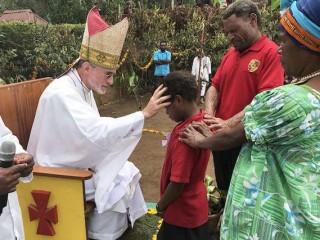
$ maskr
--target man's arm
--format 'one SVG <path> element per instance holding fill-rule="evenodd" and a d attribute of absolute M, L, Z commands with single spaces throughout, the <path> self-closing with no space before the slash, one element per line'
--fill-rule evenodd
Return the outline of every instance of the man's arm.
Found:
<path fill-rule="evenodd" d="M 157 65 L 163 65 L 165 63 L 162 63 L 162 60 L 154 60 L 154 63 Z"/>
<path fill-rule="evenodd" d="M 215 111 L 219 100 L 219 93 L 217 89 L 213 86 L 210 86 L 206 94 L 205 103 L 205 109 L 206 113 L 211 114 L 209 115 L 214 116 Z"/>
<path fill-rule="evenodd" d="M 244 110 L 241 111 L 232 117 L 227 120 L 226 123 L 227 121 L 227 126 L 230 128 L 232 128 L 239 124 L 243 118 L 245 114 Z"/>
<path fill-rule="evenodd" d="M 205 115 L 204 122 L 211 128 L 209 129 L 214 129 L 215 131 L 220 130 L 227 127 L 232 128 L 239 124 L 243 118 L 245 114 L 243 110 L 241 111 L 232 117 L 227 120 L 219 119 L 221 118 L 216 118 L 211 116 Z"/>
<path fill-rule="evenodd" d="M 161 65 L 162 64 L 158 58 L 158 53 L 157 55 L 158 51 L 156 51 L 155 53 L 154 51 L 153 60 L 154 64 L 159 65 Z"/>
<path fill-rule="evenodd" d="M 158 55 L 156 51 L 154 54 L 153 62 L 157 65 L 162 65 L 167 64 L 171 62 L 171 55 L 170 53 L 169 58 L 165 59 L 160 59 L 159 60 Z"/>
<path fill-rule="evenodd" d="M 154 63 L 158 65 L 162 65 L 170 63 L 171 61 L 167 59 L 163 60 L 154 60 Z"/>
<path fill-rule="evenodd" d="M 213 133 L 211 136 L 207 137 L 203 135 L 199 132 L 191 125 L 190 125 L 180 132 L 180 136 L 179 141 L 183 142 L 194 148 L 200 148 L 211 149 L 215 151 L 221 151 L 233 148 L 241 145 L 247 141 L 244 130 L 244 126 L 242 122 L 231 128 L 225 128 L 220 131 Z"/>
<path fill-rule="evenodd" d="M 163 64 L 167 64 L 171 62 L 171 60 L 169 59 L 163 59 L 165 60 L 161 60 L 159 61 Z"/>
<path fill-rule="evenodd" d="M 164 212 L 168 205 L 181 195 L 182 192 L 184 188 L 184 183 L 179 183 L 171 181 L 170 181 L 163 195 L 158 203 L 159 210 L 163 211 Z"/>

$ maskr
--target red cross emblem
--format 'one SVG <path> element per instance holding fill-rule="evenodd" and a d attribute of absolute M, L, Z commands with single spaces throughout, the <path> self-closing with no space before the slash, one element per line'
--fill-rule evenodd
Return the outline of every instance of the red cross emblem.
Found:
<path fill-rule="evenodd" d="M 38 190 L 33 190 L 31 193 L 36 204 L 36 206 L 32 204 L 28 206 L 30 222 L 34 220 L 39 219 L 39 222 L 37 230 L 37 234 L 40 235 L 54 236 L 55 234 L 54 227 L 53 229 L 52 223 L 56 224 L 58 221 L 57 207 L 56 205 L 52 207 L 48 208 L 47 208 L 50 195 L 50 192 L 46 191 Z"/>

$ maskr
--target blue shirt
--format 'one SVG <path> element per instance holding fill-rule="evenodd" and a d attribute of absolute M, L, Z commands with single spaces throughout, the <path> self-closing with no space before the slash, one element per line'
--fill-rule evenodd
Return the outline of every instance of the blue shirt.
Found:
<path fill-rule="evenodd" d="M 170 72 L 170 64 L 168 63 L 166 64 L 160 64 L 162 65 L 155 64 L 155 70 L 154 75 L 157 76 L 165 76 L 169 74 Z M 158 50 L 154 52 L 153 60 L 155 61 L 160 60 L 170 60 L 171 62 L 171 52 L 170 52 L 166 50 L 165 52 L 161 52 L 161 50 Z"/>

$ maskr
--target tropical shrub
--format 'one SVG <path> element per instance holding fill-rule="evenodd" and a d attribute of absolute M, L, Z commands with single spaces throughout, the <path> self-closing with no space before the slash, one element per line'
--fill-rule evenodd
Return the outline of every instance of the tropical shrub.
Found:
<path fill-rule="evenodd" d="M 128 79 L 132 79 L 130 89 L 133 82 L 142 87 L 146 87 L 152 77 L 154 66 L 152 62 L 153 53 L 159 46 L 159 42 L 163 40 L 168 41 L 169 49 L 173 55 L 171 66 L 173 70 L 183 69 L 191 70 L 192 61 L 199 49 L 204 49 L 206 55 L 211 58 L 213 71 L 217 69 L 223 55 L 229 47 L 229 43 L 223 33 L 221 18 L 221 10 L 216 8 L 202 8 L 178 7 L 173 10 L 169 9 L 163 10 L 156 7 L 145 11 L 141 8 L 135 8 L 135 12 L 130 17 L 130 26 L 121 58 L 117 85 L 129 87 Z M 55 77 L 61 74 L 78 55 L 84 28 L 84 24 L 65 24 L 44 26 L 15 22 L 13 23 L 0 23 L 0 77 L 8 83 L 49 76 Z M 277 42 L 278 18 L 278 12 L 272 12 L 264 3 L 260 7 L 262 16 L 261 31 Z M 111 24 L 118 21 L 119 14 L 114 13 L 113 21 L 109 19 L 112 15 L 108 15 L 107 22 Z"/>
<path fill-rule="evenodd" d="M 37 25 L 18 22 L 9 22 L 11 23 L 0 24 L 0 77 L 2 78 L 8 83 L 16 82 L 49 76 L 56 76 L 64 70 L 78 55 L 79 47 L 81 42 L 84 25 L 80 24 L 74 25 Z"/>

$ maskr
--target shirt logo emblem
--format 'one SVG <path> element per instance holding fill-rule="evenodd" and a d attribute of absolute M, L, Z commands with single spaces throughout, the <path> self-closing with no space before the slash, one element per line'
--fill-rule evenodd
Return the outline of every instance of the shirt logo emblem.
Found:
<path fill-rule="evenodd" d="M 258 68 L 260 64 L 260 61 L 256 59 L 253 59 L 249 62 L 248 67 L 248 71 L 251 72 L 255 72 Z"/>

